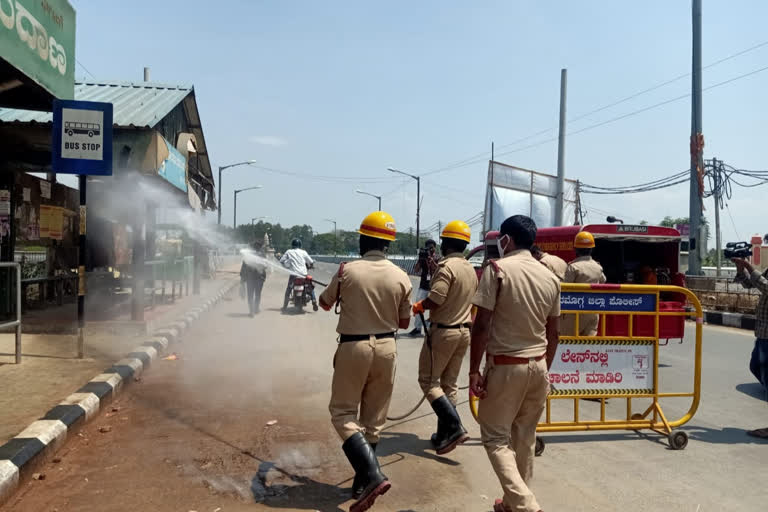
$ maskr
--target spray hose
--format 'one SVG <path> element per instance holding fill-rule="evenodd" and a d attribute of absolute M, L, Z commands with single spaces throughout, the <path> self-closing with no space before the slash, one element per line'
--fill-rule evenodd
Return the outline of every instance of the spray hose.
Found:
<path fill-rule="evenodd" d="M 424 317 L 424 313 L 419 313 L 420 320 L 425 329 L 425 338 L 430 356 L 430 381 L 432 381 L 433 375 L 434 356 L 433 351 L 431 336 Z M 407 418 L 417 411 L 427 398 L 427 394 L 424 393 L 416 405 L 403 415 L 397 416 L 387 416 L 386 419 L 390 421 L 399 421 Z M 469 386 L 459 387 L 459 390 L 468 389 Z"/>

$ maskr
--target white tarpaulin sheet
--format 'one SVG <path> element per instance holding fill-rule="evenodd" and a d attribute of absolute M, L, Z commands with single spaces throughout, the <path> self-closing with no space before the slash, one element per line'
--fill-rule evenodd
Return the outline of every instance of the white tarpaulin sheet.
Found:
<path fill-rule="evenodd" d="M 491 161 L 489 165 L 488 182 L 486 195 L 484 231 L 497 230 L 504 219 L 516 214 L 528 215 L 535 221 L 538 227 L 554 227 L 555 213 L 556 177 Z M 564 191 L 563 224 L 572 224 L 575 219 L 577 199 L 577 182 L 572 180 L 566 180 Z"/>

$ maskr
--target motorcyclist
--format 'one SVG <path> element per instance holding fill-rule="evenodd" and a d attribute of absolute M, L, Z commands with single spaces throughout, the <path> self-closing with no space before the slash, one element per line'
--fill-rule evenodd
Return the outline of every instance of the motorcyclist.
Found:
<path fill-rule="evenodd" d="M 305 277 L 313 266 L 314 262 L 307 252 L 301 248 L 302 244 L 301 240 L 297 238 L 292 240 L 291 244 L 292 248 L 286 251 L 279 260 L 282 265 L 291 272 L 285 292 L 284 301 L 282 312 L 286 312 L 288 307 L 295 277 Z M 313 287 L 309 287 L 314 311 L 318 311 L 318 305 Z"/>

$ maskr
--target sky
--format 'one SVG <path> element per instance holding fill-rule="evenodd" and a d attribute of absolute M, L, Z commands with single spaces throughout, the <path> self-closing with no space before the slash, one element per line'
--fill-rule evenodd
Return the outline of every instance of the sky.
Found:
<path fill-rule="evenodd" d="M 560 69 L 568 68 L 568 116 L 569 120 L 691 71 L 691 8 L 689 0 L 630 2 L 608 0 L 496 1 L 468 2 L 434 0 L 374 2 L 343 1 L 185 0 L 115 2 L 71 0 L 77 12 L 77 79 L 142 81 L 143 66 L 150 66 L 153 82 L 194 85 L 212 167 L 253 159 L 262 169 L 244 166 L 224 171 L 222 221 L 232 223 L 232 190 L 257 185 L 264 188 L 238 195 L 238 224 L 259 216 L 284 225 L 309 224 L 318 232 L 332 231 L 334 219 L 340 229 L 356 229 L 363 217 L 378 206 L 374 198 L 354 193 L 357 188 L 383 196 L 383 209 L 393 215 L 400 231 L 415 225 L 416 181 L 386 171 L 389 166 L 420 175 L 468 159 L 472 164 L 431 174 L 422 180 L 422 228 L 437 222 L 470 218 L 482 210 L 492 140 L 498 161 L 547 173 L 557 172 L 557 141 L 544 142 L 557 136 Z M 690 98 L 684 98 L 566 138 L 566 177 L 601 186 L 633 185 L 674 174 L 689 167 Z M 742 169 L 767 170 L 762 131 L 767 110 L 768 69 L 703 93 L 704 154 Z M 703 1 L 703 65 L 767 41 L 768 3 L 761 0 Z M 634 196 L 582 196 L 588 222 L 602 222 L 609 213 L 633 223 L 688 215 L 688 184 Z M 724 242 L 768 232 L 759 208 L 768 187 L 735 188 L 721 216 Z M 570 133 L 690 93 L 690 76 L 568 124 Z M 704 87 L 768 66 L 768 45 L 703 70 Z M 714 204 L 706 199 L 706 215 L 714 225 Z"/>

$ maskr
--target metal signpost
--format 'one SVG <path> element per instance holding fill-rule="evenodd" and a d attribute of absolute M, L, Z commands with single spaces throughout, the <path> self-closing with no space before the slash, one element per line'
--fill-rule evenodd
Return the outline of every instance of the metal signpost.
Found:
<path fill-rule="evenodd" d="M 86 193 L 87 175 L 112 175 L 112 143 L 113 105 L 108 103 L 62 100 L 55 100 L 53 106 L 52 161 L 52 169 L 54 173 L 78 174 L 80 202 L 79 210 L 78 319 L 78 358 L 84 358 L 84 318 L 86 283 L 85 269 L 86 259 L 86 226 L 87 222 Z"/>

